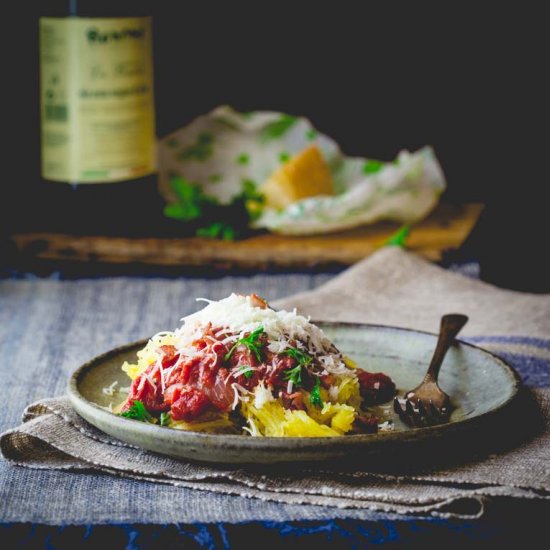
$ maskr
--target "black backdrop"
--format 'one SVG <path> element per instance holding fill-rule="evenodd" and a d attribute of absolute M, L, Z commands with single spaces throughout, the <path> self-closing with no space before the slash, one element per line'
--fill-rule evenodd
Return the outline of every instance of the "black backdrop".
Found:
<path fill-rule="evenodd" d="M 150 5 L 155 24 L 155 70 L 158 135 L 163 135 L 220 104 L 229 104 L 241 110 L 272 109 L 308 116 L 319 129 L 335 138 L 346 153 L 391 160 L 400 149 L 432 144 L 449 181 L 448 200 L 485 201 L 488 205 L 484 219 L 464 252 L 483 256 L 486 278 L 512 287 L 550 290 L 550 277 L 543 257 L 548 254 L 545 229 L 548 180 L 546 165 L 548 43 L 542 15 L 525 9 L 505 10 L 499 3 L 492 9 L 481 10 L 473 4 L 387 2 L 383 4 L 354 1 L 324 2 L 159 2 Z M 9 148 L 4 144 L 7 179 L 0 188 L 4 227 L 9 214 L 24 216 L 21 199 L 29 182 L 39 180 L 37 26 L 38 16 L 56 3 L 47 1 L 10 6 L 14 17 L 6 17 L 4 25 L 5 53 L 5 117 Z M 125 4 L 112 0 L 111 7 Z"/>

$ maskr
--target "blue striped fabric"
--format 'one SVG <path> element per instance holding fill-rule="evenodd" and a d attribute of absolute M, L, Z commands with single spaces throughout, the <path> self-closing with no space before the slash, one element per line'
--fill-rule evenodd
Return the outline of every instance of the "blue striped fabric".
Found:
<path fill-rule="evenodd" d="M 501 358 L 517 370 L 525 384 L 532 387 L 550 387 L 550 339 L 546 339 L 517 336 L 507 336 L 489 335 L 463 338 L 463 340 L 488 350 Z"/>

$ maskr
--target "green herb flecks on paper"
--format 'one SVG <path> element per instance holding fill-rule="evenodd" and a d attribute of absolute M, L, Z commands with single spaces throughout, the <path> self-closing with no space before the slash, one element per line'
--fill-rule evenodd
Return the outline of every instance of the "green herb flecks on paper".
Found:
<path fill-rule="evenodd" d="M 214 134 L 204 132 L 198 135 L 196 143 L 184 149 L 179 155 L 181 160 L 204 161 L 208 159 L 212 154 L 213 150 Z"/>
<path fill-rule="evenodd" d="M 250 162 L 250 155 L 249 155 L 245 153 L 242 153 L 238 155 L 236 159 L 236 163 L 240 165 L 248 165 Z"/>
<path fill-rule="evenodd" d="M 281 137 L 296 123 L 298 119 L 292 115 L 283 114 L 278 120 L 271 123 L 265 126 L 261 132 L 261 140 L 266 141 L 273 140 Z"/>
<path fill-rule="evenodd" d="M 307 140 L 310 141 L 312 141 L 316 139 L 318 135 L 318 133 L 317 131 L 313 129 L 308 129 L 310 130 L 307 130 L 305 135 Z"/>
<path fill-rule="evenodd" d="M 286 163 L 291 157 L 289 153 L 285 152 L 281 152 L 279 155 L 279 159 L 281 163 Z"/>
<path fill-rule="evenodd" d="M 444 175 L 432 149 L 426 147 L 415 152 L 401 151 L 395 161 L 389 162 L 366 158 L 344 156 L 335 140 L 315 129 L 307 119 L 282 113 L 265 111 L 249 113 L 245 116 L 229 107 L 220 107 L 160 140 L 158 152 L 159 186 L 168 204 L 180 203 L 169 181 L 174 174 L 200 187 L 204 196 L 212 199 L 216 206 L 203 206 L 193 230 L 198 226 L 209 230 L 203 233 L 223 238 L 224 231 L 212 224 L 223 222 L 234 227 L 236 238 L 255 228 L 291 235 L 319 234 L 343 230 L 383 220 L 390 220 L 402 223 L 417 223 L 433 209 L 446 185 Z M 261 194 L 263 185 L 286 162 L 312 145 L 318 147 L 330 170 L 335 194 L 304 197 L 283 208 L 271 207 L 259 200 L 243 200 L 243 181 L 255 182 L 256 193 Z M 170 207 L 166 215 L 184 221 L 197 214 L 194 208 Z"/>

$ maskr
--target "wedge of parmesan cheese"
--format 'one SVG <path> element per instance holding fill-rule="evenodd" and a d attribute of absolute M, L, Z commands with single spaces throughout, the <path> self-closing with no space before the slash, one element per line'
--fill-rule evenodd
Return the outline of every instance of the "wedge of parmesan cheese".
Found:
<path fill-rule="evenodd" d="M 334 195 L 331 172 L 318 147 L 312 145 L 290 159 L 271 175 L 261 188 L 266 200 L 266 207 L 276 209 L 285 208 L 300 199 L 320 195 Z"/>

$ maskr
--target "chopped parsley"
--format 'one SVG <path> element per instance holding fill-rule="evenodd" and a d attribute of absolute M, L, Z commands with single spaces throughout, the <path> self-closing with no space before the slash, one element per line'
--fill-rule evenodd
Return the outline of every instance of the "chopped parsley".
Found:
<path fill-rule="evenodd" d="M 177 202 L 166 205 L 164 209 L 164 215 L 170 218 L 185 221 L 193 220 L 202 216 L 205 206 L 212 204 L 213 200 L 205 195 L 199 185 L 191 182 L 181 177 L 177 176 L 170 179 L 170 185 L 177 199 Z"/>
<path fill-rule="evenodd" d="M 241 365 L 239 369 L 241 374 L 246 378 L 249 379 L 254 375 L 254 370 L 250 368 L 250 365 Z"/>
<path fill-rule="evenodd" d="M 308 364 L 312 362 L 313 358 L 308 354 L 297 348 L 289 347 L 282 352 L 283 355 L 287 355 L 293 358 L 297 361 L 299 365 L 303 366 L 307 366 Z"/>
<path fill-rule="evenodd" d="M 406 239 L 408 238 L 411 229 L 409 225 L 404 225 L 401 227 L 384 242 L 384 246 L 393 246 L 406 247 Z"/>
<path fill-rule="evenodd" d="M 263 344 L 260 339 L 262 334 L 265 332 L 263 326 L 259 326 L 247 336 L 240 339 L 234 344 L 228 353 L 224 356 L 224 360 L 227 361 L 230 359 L 233 353 L 238 346 L 242 345 L 246 346 L 249 351 L 254 355 L 258 362 L 262 362 L 262 357 L 261 348 Z"/>
<path fill-rule="evenodd" d="M 315 385 L 314 386 L 310 393 L 310 403 L 314 406 L 321 407 L 319 408 L 323 407 L 323 402 L 320 395 L 320 378 L 316 377 Z"/>
<path fill-rule="evenodd" d="M 315 139 L 317 137 L 318 133 L 317 131 L 313 129 L 309 129 L 306 133 L 306 139 L 310 140 L 310 141 Z"/>
<path fill-rule="evenodd" d="M 258 185 L 252 180 L 246 179 L 242 181 L 243 189 L 242 193 L 235 199 L 235 203 L 242 203 L 246 214 L 251 221 L 256 220 L 261 214 L 265 201 L 265 197 L 262 193 L 258 191 Z"/>
<path fill-rule="evenodd" d="M 120 416 L 144 422 L 151 422 L 153 418 L 147 410 L 141 400 L 135 400 L 132 405 L 129 409 L 121 413 Z"/>
<path fill-rule="evenodd" d="M 198 135 L 196 143 L 193 144 L 184 149 L 179 155 L 181 160 L 196 161 L 204 161 L 212 155 L 213 149 L 214 135 L 208 132 L 203 132 Z"/>
<path fill-rule="evenodd" d="M 231 225 L 224 222 L 215 222 L 207 226 L 197 229 L 196 234 L 197 236 L 209 238 L 220 239 L 227 241 L 231 241 L 235 240 L 236 234 L 236 229 Z"/>
<path fill-rule="evenodd" d="M 168 425 L 170 421 L 171 417 L 169 412 L 161 412 L 159 419 L 160 425 L 161 426 L 168 426 Z"/>
<path fill-rule="evenodd" d="M 369 160 L 366 160 L 363 166 L 363 173 L 368 175 L 369 174 L 373 174 L 378 172 L 384 167 L 384 163 L 380 161 L 372 159 L 367 159 Z"/>
<path fill-rule="evenodd" d="M 279 138 L 283 136 L 298 120 L 296 117 L 286 114 L 282 114 L 280 118 L 268 124 L 262 129 L 261 133 L 261 137 L 264 142 Z"/>
<path fill-rule="evenodd" d="M 290 158 L 290 154 L 286 152 L 281 152 L 279 155 L 279 159 L 281 163 L 286 163 Z"/>
<path fill-rule="evenodd" d="M 258 191 L 257 183 L 250 179 L 243 179 L 241 193 L 233 198 L 232 202 L 228 205 L 221 205 L 216 198 L 204 193 L 200 183 L 190 181 L 180 176 L 174 175 L 170 180 L 170 185 L 176 201 L 164 206 L 164 215 L 169 218 L 184 222 L 197 221 L 192 228 L 198 236 L 229 241 L 242 237 L 249 231 L 249 222 L 258 218 L 261 214 L 265 200 L 264 195 Z M 222 181 L 222 174 L 213 174 L 207 179 L 212 182 Z"/>
<path fill-rule="evenodd" d="M 297 365 L 291 369 L 284 370 L 284 380 L 290 380 L 296 386 L 300 386 L 302 383 L 302 367 L 305 367 L 311 363 L 313 359 L 309 354 L 297 348 L 289 347 L 281 353 L 284 355 L 288 355 L 297 361 Z"/>
<path fill-rule="evenodd" d="M 295 367 L 284 371 L 284 379 L 292 382 L 294 386 L 300 386 L 302 383 L 302 366 L 303 365 L 299 364 Z"/>
<path fill-rule="evenodd" d="M 250 161 L 250 157 L 248 154 L 245 153 L 239 154 L 236 159 L 236 163 L 240 165 L 248 165 Z"/>

